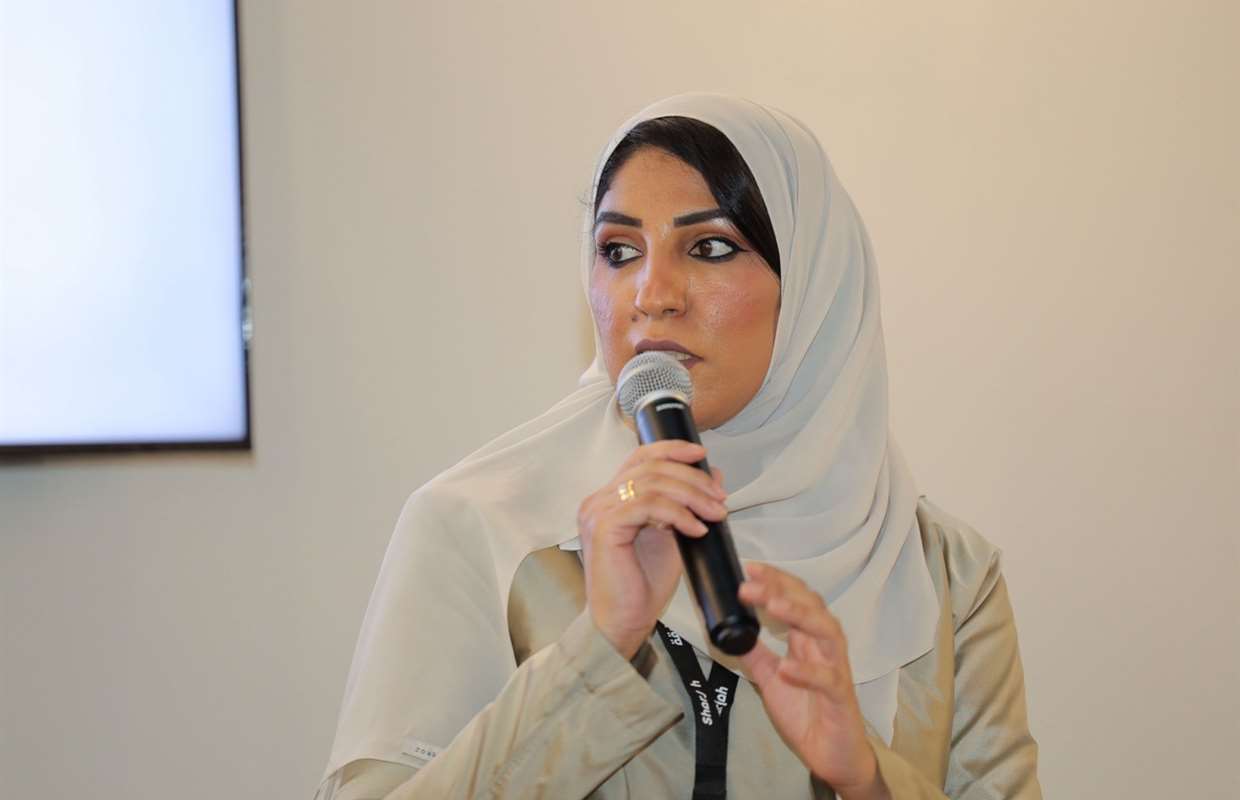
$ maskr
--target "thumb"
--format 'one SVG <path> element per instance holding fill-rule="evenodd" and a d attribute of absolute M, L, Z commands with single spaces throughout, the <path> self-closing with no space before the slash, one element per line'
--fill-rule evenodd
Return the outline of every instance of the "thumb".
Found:
<path fill-rule="evenodd" d="M 762 641 L 758 640 L 750 652 L 739 657 L 739 660 L 749 674 L 754 684 L 760 689 L 765 685 L 775 676 L 781 659 Z"/>

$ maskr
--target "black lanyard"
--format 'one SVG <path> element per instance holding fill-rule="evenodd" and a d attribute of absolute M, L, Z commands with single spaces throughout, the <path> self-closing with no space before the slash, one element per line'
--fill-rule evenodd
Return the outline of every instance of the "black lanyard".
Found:
<path fill-rule="evenodd" d="M 684 683 L 691 703 L 696 708 L 696 767 L 693 800 L 723 800 L 726 796 L 726 772 L 729 718 L 739 676 L 713 661 L 709 681 L 704 678 L 693 648 L 680 635 L 668 628 L 660 620 L 657 624 L 657 629 Z"/>

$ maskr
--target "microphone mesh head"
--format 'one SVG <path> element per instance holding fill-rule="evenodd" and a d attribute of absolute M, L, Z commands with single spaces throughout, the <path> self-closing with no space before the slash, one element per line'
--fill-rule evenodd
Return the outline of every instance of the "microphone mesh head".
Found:
<path fill-rule="evenodd" d="M 626 363 L 617 380 L 617 398 L 621 411 L 627 416 L 633 416 L 646 396 L 657 391 L 670 391 L 683 395 L 687 403 L 692 403 L 693 387 L 689 371 L 674 357 L 662 351 L 648 351 L 638 354 Z"/>

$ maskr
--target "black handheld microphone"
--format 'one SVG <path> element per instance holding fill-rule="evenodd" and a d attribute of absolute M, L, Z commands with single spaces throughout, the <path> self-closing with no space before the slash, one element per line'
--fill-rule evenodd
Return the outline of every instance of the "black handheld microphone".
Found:
<path fill-rule="evenodd" d="M 703 614 L 711 643 L 728 655 L 742 655 L 752 650 L 761 627 L 753 610 L 736 596 L 744 576 L 726 520 L 717 522 L 702 520 L 710 530 L 699 539 L 675 532 L 675 537 L 689 581 Z M 621 371 L 617 381 L 617 399 L 622 411 L 635 419 L 639 440 L 643 444 L 670 438 L 701 444 L 689 406 L 694 392 L 689 371 L 674 357 L 661 351 L 649 351 L 633 357 Z M 693 465 L 709 474 L 708 462 L 704 459 Z"/>

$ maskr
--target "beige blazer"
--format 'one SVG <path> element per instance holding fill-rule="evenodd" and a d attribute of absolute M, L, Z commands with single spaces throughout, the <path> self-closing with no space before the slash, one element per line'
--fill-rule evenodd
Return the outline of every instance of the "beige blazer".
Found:
<path fill-rule="evenodd" d="M 622 798 L 691 798 L 695 768 L 694 707 L 658 635 L 654 633 L 630 663 L 599 633 L 585 607 L 584 576 L 578 554 L 552 547 L 527 555 L 513 580 L 509 605 L 509 632 L 518 667 L 502 691 L 442 751 L 429 760 L 410 758 L 421 767 L 370 760 L 353 761 L 328 777 L 319 788 L 319 800 L 409 800 L 416 798 L 533 798 L 611 800 Z M 951 797 L 960 800 L 1040 800 L 1036 743 L 1028 728 L 1023 676 L 1012 609 L 997 559 L 986 559 L 981 536 L 922 498 L 917 510 L 923 545 L 939 601 L 939 623 L 934 649 L 899 670 L 897 711 L 890 745 L 869 728 L 883 777 L 896 800 Z M 727 783 L 728 798 L 835 798 L 831 788 L 811 775 L 775 732 L 752 685 L 741 679 L 730 714 Z M 709 674 L 710 657 L 698 651 L 704 674 Z"/>

